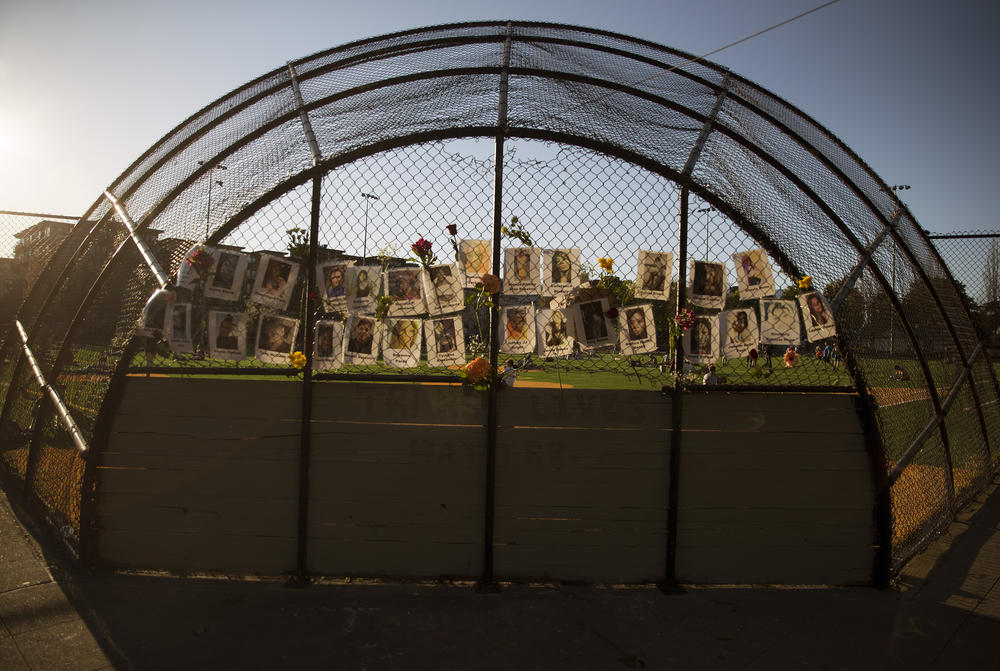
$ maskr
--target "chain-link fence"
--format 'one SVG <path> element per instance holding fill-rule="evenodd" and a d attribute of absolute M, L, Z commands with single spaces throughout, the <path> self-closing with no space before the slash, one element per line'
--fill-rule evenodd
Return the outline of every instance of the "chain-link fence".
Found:
<path fill-rule="evenodd" d="M 647 389 L 680 393 L 686 390 L 857 391 L 881 440 L 872 437 L 872 469 L 880 492 L 890 492 L 892 528 L 874 540 L 898 565 L 924 544 L 985 481 L 998 462 L 997 383 L 957 289 L 936 251 L 888 187 L 834 136 L 786 102 L 709 62 L 690 63 L 686 54 L 598 31 L 539 24 L 486 23 L 434 28 L 360 42 L 295 62 L 257 79 L 189 118 L 137 160 L 90 209 L 28 291 L 19 315 L 31 347 L 10 333 L 3 346 L 2 462 L 37 494 L 73 544 L 85 527 L 78 504 L 91 463 L 67 446 L 74 442 L 99 445 L 111 419 L 116 384 L 125 374 L 283 376 L 288 378 L 487 383 L 492 395 L 505 381 L 560 388 Z"/>
<path fill-rule="evenodd" d="M 1000 233 L 993 231 L 969 231 L 944 234 L 930 233 L 929 237 L 959 284 L 962 295 L 972 314 L 975 325 L 980 335 L 994 351 L 992 356 L 996 356 L 996 348 L 1000 347 Z"/>

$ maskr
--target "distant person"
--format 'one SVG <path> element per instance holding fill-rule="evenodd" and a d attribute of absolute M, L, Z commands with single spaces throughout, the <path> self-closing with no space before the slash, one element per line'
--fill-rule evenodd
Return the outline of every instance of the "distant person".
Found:
<path fill-rule="evenodd" d="M 894 371 L 890 378 L 891 380 L 898 381 L 906 381 L 911 379 L 907 371 L 902 368 L 899 364 L 894 364 Z"/>
<path fill-rule="evenodd" d="M 703 380 L 703 384 L 708 385 L 718 384 L 718 378 L 716 374 L 716 364 L 709 364 L 708 368 L 708 372 L 704 375 Z"/>
<path fill-rule="evenodd" d="M 514 387 L 517 376 L 517 369 L 515 368 L 513 359 L 508 359 L 505 363 L 501 376 L 500 383 L 501 388 L 508 387 Z"/>

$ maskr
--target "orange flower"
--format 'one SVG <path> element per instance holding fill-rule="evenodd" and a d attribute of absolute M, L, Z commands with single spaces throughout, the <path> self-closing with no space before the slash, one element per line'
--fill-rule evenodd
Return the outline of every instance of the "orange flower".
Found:
<path fill-rule="evenodd" d="M 501 281 L 497 276 L 487 273 L 482 276 L 481 281 L 485 290 L 489 293 L 494 294 L 500 291 L 501 287 Z"/>
<path fill-rule="evenodd" d="M 490 365 L 488 361 L 481 356 L 475 358 L 466 365 L 464 371 L 468 380 L 474 384 L 484 379 L 489 371 Z"/>

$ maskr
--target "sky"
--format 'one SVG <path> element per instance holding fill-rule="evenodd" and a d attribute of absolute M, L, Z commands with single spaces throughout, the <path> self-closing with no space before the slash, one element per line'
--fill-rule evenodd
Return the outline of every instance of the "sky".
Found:
<path fill-rule="evenodd" d="M 293 60 L 347 42 L 406 29 L 450 22 L 509 19 L 546 21 L 601 28 L 702 55 L 824 4 L 825 0 L 514 0 L 500 4 L 471 0 L 420 3 L 409 0 L 243 2 L 116 0 L 0 0 L 0 209 L 80 216 L 131 162 L 191 113 L 261 74 Z M 836 134 L 888 183 L 912 186 L 900 195 L 923 228 L 938 232 L 1000 229 L 992 201 L 1000 176 L 1000 132 L 994 119 L 999 105 L 994 66 L 1000 62 L 1000 5 L 980 0 L 841 0 L 802 18 L 708 57 L 794 104 Z"/>

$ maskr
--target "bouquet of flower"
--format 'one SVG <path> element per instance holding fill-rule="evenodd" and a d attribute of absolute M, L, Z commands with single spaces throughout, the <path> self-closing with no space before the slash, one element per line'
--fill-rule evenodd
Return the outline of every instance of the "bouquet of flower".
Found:
<path fill-rule="evenodd" d="M 410 248 L 416 256 L 415 260 L 421 264 L 425 269 L 437 263 L 436 255 L 432 252 L 433 243 L 425 239 L 421 236 Z"/>

